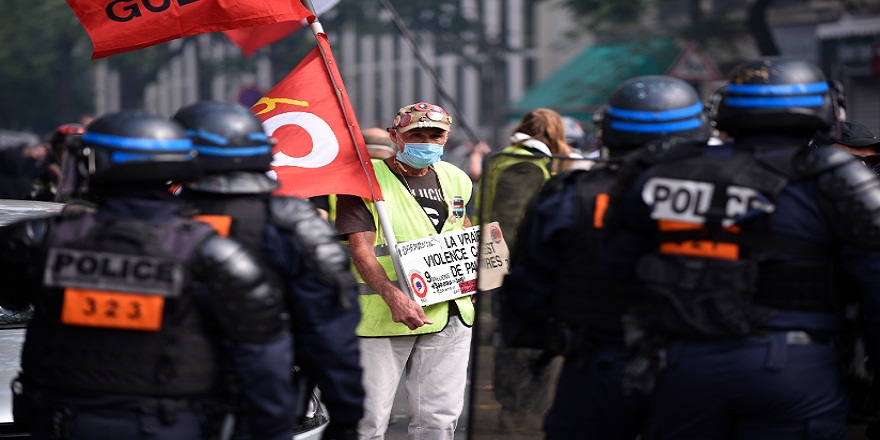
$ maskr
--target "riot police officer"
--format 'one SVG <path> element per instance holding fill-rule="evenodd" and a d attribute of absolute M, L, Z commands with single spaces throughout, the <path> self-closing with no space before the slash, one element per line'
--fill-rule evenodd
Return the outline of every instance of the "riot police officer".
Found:
<path fill-rule="evenodd" d="M 628 306 L 641 297 L 641 286 L 636 282 L 611 278 L 615 270 L 597 258 L 609 189 L 624 157 L 648 142 L 673 136 L 702 146 L 709 138 L 709 128 L 699 95 L 684 81 L 666 76 L 643 76 L 626 80 L 614 89 L 607 104 L 599 112 L 598 136 L 605 158 L 588 171 L 580 169 L 563 172 L 550 180 L 527 211 L 500 299 L 504 308 L 502 328 L 509 343 L 546 349 L 547 355 L 563 354 L 565 358 L 554 401 L 543 426 L 547 439 L 610 439 L 633 440 L 639 434 L 646 408 L 645 399 L 639 395 L 625 396 L 622 390 L 622 370 L 628 355 L 623 340 L 621 317 Z"/>
<path fill-rule="evenodd" d="M 339 242 L 335 231 L 310 203 L 301 199 L 270 195 L 280 184 L 266 175 L 272 159 L 272 144 L 259 119 L 245 107 L 213 102 L 199 102 L 180 109 L 172 118 L 184 126 L 193 141 L 205 174 L 202 178 L 184 185 L 181 196 L 197 208 L 200 219 L 220 224 L 225 233 L 240 241 L 257 255 L 261 265 L 283 289 L 292 324 L 296 363 L 302 374 L 317 385 L 330 415 L 330 424 L 323 434 L 325 439 L 355 438 L 357 421 L 361 418 L 364 393 L 361 383 L 358 342 L 355 331 L 361 315 L 356 303 L 354 275 L 350 272 L 348 250 Z M 311 388 L 297 390 L 307 395 Z"/>
<path fill-rule="evenodd" d="M 35 439 L 202 439 L 217 435 L 230 402 L 230 391 L 248 383 L 235 366 L 259 357 L 259 366 L 250 367 L 275 386 L 261 398 L 276 401 L 276 407 L 257 408 L 246 416 L 253 419 L 254 435 L 263 438 L 289 438 L 295 406 L 284 401 L 292 388 L 289 371 L 291 354 L 281 295 L 266 279 L 256 261 L 238 243 L 217 236 L 209 226 L 180 216 L 178 203 L 166 189 L 166 181 L 196 179 L 195 152 L 182 127 L 168 119 L 139 110 L 107 114 L 88 125 L 81 140 L 90 160 L 89 190 L 97 202 L 97 209 L 13 224 L 0 230 L 3 285 L 0 289 L 2 306 L 21 310 L 31 304 L 35 310 L 24 344 L 20 377 L 16 380 L 15 423 L 29 425 Z"/>
<path fill-rule="evenodd" d="M 880 250 L 880 181 L 852 155 L 834 148 L 808 148 L 808 140 L 817 131 L 829 132 L 840 119 L 836 94 L 819 68 L 799 59 L 768 57 L 740 64 L 712 101 L 710 118 L 733 142 L 701 148 L 689 146 L 650 149 L 640 159 L 649 166 L 630 183 L 621 182 L 621 199 L 613 201 L 608 215 L 618 223 L 606 236 L 602 256 L 633 270 L 645 284 L 648 300 L 630 309 L 624 322 L 636 353 L 627 370 L 627 385 L 652 393 L 644 439 L 717 438 L 746 439 L 846 439 L 847 399 L 834 340 L 843 325 L 843 294 L 854 291 L 862 302 L 868 340 L 879 341 L 878 306 Z M 856 287 L 845 284 L 848 278 L 858 280 Z"/>

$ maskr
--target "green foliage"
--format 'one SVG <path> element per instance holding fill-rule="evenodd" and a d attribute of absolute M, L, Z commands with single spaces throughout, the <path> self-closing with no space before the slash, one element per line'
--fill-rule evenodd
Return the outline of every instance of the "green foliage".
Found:
<path fill-rule="evenodd" d="M 666 22 L 659 26 L 647 26 L 640 24 L 640 20 L 647 9 L 648 0 L 562 0 L 562 5 L 572 13 L 576 20 L 583 24 L 585 30 L 594 32 L 601 43 L 617 42 L 643 38 L 649 36 L 682 37 L 687 40 L 698 41 L 705 44 L 711 41 L 724 44 L 733 31 L 742 30 L 742 23 L 732 21 L 724 16 L 731 11 L 716 9 L 706 16 L 700 10 L 700 0 L 656 0 L 655 7 L 662 11 L 664 8 L 688 6 L 689 20 L 675 24 Z"/>
<path fill-rule="evenodd" d="M 61 123 L 75 121 L 79 115 L 90 112 L 91 85 L 86 74 L 87 63 L 83 54 L 91 52 L 91 46 L 86 33 L 67 4 L 57 0 L 4 1 L 3 11 L 0 15 L 0 129 L 32 130 L 40 134 L 49 131 Z"/>

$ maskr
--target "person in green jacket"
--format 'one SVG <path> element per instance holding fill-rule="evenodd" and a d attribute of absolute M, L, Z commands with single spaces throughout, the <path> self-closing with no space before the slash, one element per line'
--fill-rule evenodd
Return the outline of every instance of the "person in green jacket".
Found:
<path fill-rule="evenodd" d="M 555 171 L 553 157 L 569 157 L 572 151 L 565 138 L 565 129 L 562 118 L 556 111 L 546 108 L 538 108 L 526 114 L 514 130 L 510 138 L 511 145 L 488 158 L 481 176 L 476 197 L 477 214 L 474 223 L 485 223 L 491 221 L 498 221 L 510 248 L 515 245 L 516 230 L 528 203 Z M 481 222 L 481 217 L 487 220 Z"/>
<path fill-rule="evenodd" d="M 511 145 L 487 159 L 478 187 L 476 206 L 478 215 L 474 223 L 498 222 L 510 250 L 515 248 L 518 227 L 530 200 L 537 194 L 543 185 L 557 170 L 561 158 L 571 157 L 571 147 L 567 144 L 564 122 L 559 113 L 549 108 L 538 108 L 524 115 L 510 137 Z M 499 332 L 500 312 L 499 298 L 490 291 L 490 312 L 495 334 L 493 338 L 494 350 L 493 393 L 496 399 L 501 405 L 498 422 L 502 431 L 539 430 L 545 413 L 549 408 L 560 366 L 559 360 L 546 364 L 537 370 L 533 367 L 543 352 L 536 349 L 506 347 L 502 344 Z"/>

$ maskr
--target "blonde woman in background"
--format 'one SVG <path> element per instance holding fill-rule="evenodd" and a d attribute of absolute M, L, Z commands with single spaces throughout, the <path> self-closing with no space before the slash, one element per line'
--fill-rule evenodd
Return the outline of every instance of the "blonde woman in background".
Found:
<path fill-rule="evenodd" d="M 560 113 L 548 108 L 538 108 L 526 114 L 512 132 L 509 146 L 488 158 L 478 184 L 475 223 L 498 221 L 509 248 L 515 248 L 517 230 L 527 206 L 548 179 L 561 168 L 559 158 L 571 157 L 572 149 L 566 142 L 565 126 Z M 506 431 L 539 431 L 541 422 L 550 404 L 559 370 L 560 362 L 545 363 L 537 372 L 531 368 L 541 356 L 542 350 L 504 347 L 497 326 L 500 321 L 500 308 L 497 295 L 490 295 L 493 326 L 494 363 L 493 388 L 495 397 L 501 405 L 499 416 L 499 429 Z"/>

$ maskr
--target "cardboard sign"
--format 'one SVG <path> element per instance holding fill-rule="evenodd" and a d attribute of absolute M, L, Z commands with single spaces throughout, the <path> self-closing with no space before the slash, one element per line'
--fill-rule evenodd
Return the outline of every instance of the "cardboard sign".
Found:
<path fill-rule="evenodd" d="M 485 225 L 471 227 L 461 231 L 450 232 L 397 244 L 396 250 L 399 256 L 404 279 L 410 290 L 411 297 L 421 305 L 425 306 L 477 293 L 479 273 L 479 290 L 487 290 L 499 287 L 503 278 L 509 270 L 509 252 L 497 221 Z"/>

